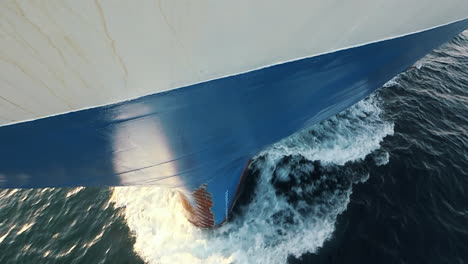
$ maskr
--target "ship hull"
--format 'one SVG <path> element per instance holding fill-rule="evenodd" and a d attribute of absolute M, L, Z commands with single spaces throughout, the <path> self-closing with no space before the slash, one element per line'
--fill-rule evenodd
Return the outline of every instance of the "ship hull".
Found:
<path fill-rule="evenodd" d="M 438 46 L 446 42 L 468 27 L 468 18 L 397 37 L 278 64 L 157 93 L 130 100 L 8 125 L 0 126 L 0 188 L 21 188 L 99 186 L 159 185 L 178 189 L 191 216 L 190 220 L 199 226 L 208 227 L 219 225 L 228 218 L 237 197 L 243 173 L 250 159 L 265 147 L 304 128 L 317 123 L 346 109 L 364 98 Z"/>

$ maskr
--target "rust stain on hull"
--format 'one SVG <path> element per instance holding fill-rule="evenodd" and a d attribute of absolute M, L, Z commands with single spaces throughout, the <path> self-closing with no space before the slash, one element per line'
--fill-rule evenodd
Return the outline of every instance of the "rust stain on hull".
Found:
<path fill-rule="evenodd" d="M 211 194 L 206 190 L 207 185 L 203 184 L 200 188 L 196 189 L 192 194 L 193 199 L 196 205 L 192 205 L 192 204 L 183 193 L 179 192 L 182 204 L 186 211 L 188 220 L 193 224 L 198 227 L 205 228 L 213 228 L 215 223 L 214 219 L 214 215 L 211 209 L 213 205 Z"/>

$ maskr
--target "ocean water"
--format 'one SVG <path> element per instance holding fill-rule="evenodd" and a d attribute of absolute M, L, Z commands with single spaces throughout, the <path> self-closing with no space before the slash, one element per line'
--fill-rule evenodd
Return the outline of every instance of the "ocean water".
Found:
<path fill-rule="evenodd" d="M 26 190 L 0 190 L 0 263 L 276 263 L 468 263 L 468 30 L 460 36 L 427 56 L 406 72 L 396 77 L 377 92 L 344 112 L 279 142 L 258 154 L 250 165 L 246 192 L 242 196 L 230 222 L 215 230 L 199 230 L 186 221 L 176 193 L 172 190 L 153 187 L 86 188 Z"/>

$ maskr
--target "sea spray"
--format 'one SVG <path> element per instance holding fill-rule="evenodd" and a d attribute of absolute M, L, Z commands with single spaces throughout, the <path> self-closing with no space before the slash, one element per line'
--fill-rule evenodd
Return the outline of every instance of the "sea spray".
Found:
<path fill-rule="evenodd" d="M 185 219 L 179 198 L 175 190 L 157 187 L 123 187 L 115 188 L 111 199 L 117 207 L 124 207 L 124 216 L 128 225 L 136 239 L 134 250 L 148 263 L 286 263 L 288 256 L 292 255 L 297 257 L 307 252 L 316 252 L 333 233 L 337 216 L 345 210 L 349 202 L 353 184 L 365 181 L 369 175 L 366 164 L 370 159 L 379 166 L 388 162 L 388 153 L 380 149 L 380 143 L 385 136 L 393 134 L 393 123 L 383 119 L 380 98 L 373 95 L 340 114 L 291 136 L 271 146 L 260 153 L 254 158 L 249 169 L 250 177 L 255 177 L 255 188 L 251 190 L 249 202 L 239 205 L 232 220 L 221 227 L 213 230 L 202 230 L 193 226 Z"/>

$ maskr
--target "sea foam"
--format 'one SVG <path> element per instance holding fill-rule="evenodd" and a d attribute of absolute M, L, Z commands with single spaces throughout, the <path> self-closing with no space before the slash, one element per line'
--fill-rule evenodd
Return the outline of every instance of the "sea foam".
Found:
<path fill-rule="evenodd" d="M 298 257 L 307 252 L 316 252 L 333 233 L 337 216 L 345 210 L 348 205 L 353 185 L 367 180 L 369 172 L 358 168 L 369 154 L 380 153 L 373 160 L 380 165 L 384 165 L 388 160 L 388 154 L 379 148 L 384 137 L 393 134 L 393 123 L 382 118 L 381 104 L 378 95 L 373 95 L 345 111 L 327 120 L 295 134 L 267 148 L 256 156 L 250 166 L 250 170 L 256 173 L 255 187 L 252 191 L 250 202 L 241 205 L 236 216 L 223 226 L 214 230 L 202 230 L 195 227 L 186 220 L 179 198 L 175 190 L 156 187 L 115 187 L 111 199 L 117 207 L 123 208 L 124 217 L 135 238 L 134 251 L 149 263 L 286 263 L 289 256 Z"/>

